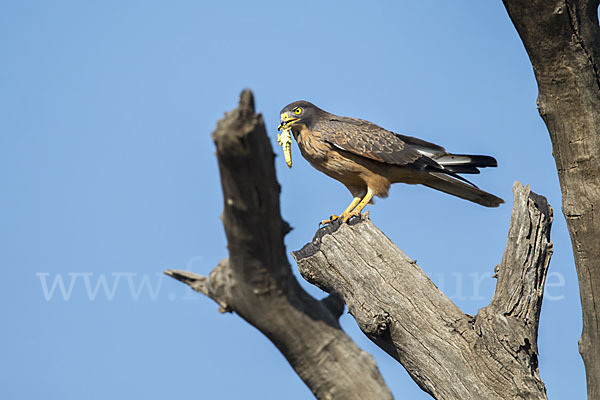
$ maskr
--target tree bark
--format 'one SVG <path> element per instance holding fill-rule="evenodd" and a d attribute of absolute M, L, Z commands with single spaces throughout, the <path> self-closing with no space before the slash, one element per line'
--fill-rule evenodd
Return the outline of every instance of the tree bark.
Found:
<path fill-rule="evenodd" d="M 249 90 L 241 94 L 238 108 L 227 114 L 218 124 L 213 136 L 217 149 L 224 201 L 223 223 L 228 241 L 229 258 L 224 260 L 206 277 L 183 271 L 166 270 L 166 274 L 189 285 L 195 290 L 210 297 L 218 303 L 220 311 L 236 313 L 267 336 L 282 353 L 318 399 L 392 399 L 391 393 L 385 384 L 371 355 L 360 349 L 341 329 L 338 320 L 345 306 L 335 294 L 319 302 L 304 291 L 293 276 L 287 257 L 283 239 L 291 227 L 281 218 L 279 200 L 280 188 L 276 180 L 273 151 L 267 136 L 262 116 L 255 113 L 253 95 Z"/>
<path fill-rule="evenodd" d="M 332 226 L 319 230 L 314 240 L 299 251 L 293 253 L 303 277 L 327 292 L 340 294 L 362 331 L 374 342 L 403 365 L 417 384 L 436 399 L 546 399 L 545 387 L 539 376 L 537 356 L 537 331 L 545 279 L 552 251 L 552 245 L 549 238 L 553 212 L 547 201 L 516 182 L 513 189 L 515 199 L 506 249 L 501 263 L 496 268 L 497 286 L 492 301 L 474 317 L 464 313 L 434 285 L 421 269 L 366 218 L 357 223 Z"/>
<path fill-rule="evenodd" d="M 600 0 L 502 0 L 523 42 L 532 63 L 539 89 L 538 102 L 539 111 L 549 130 L 562 193 L 562 209 L 566 219 L 572 243 L 579 284 L 583 318 L 583 328 L 578 347 L 586 366 L 588 399 L 600 399 L 600 219 L 600 29 L 597 12 Z"/>

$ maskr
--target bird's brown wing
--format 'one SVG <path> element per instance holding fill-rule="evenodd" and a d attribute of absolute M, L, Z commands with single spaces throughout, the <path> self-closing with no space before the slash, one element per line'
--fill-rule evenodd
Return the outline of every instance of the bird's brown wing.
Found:
<path fill-rule="evenodd" d="M 326 141 L 338 148 L 370 159 L 389 164 L 402 165 L 413 164 L 420 167 L 436 163 L 428 157 L 403 141 L 399 136 L 370 122 L 358 119 L 334 116 L 328 116 L 320 120 L 315 127 Z"/>
<path fill-rule="evenodd" d="M 426 155 L 432 158 L 438 155 L 445 154 L 446 152 L 445 148 L 436 144 L 414 137 L 395 133 L 395 135 L 407 144 L 421 153 Z"/>

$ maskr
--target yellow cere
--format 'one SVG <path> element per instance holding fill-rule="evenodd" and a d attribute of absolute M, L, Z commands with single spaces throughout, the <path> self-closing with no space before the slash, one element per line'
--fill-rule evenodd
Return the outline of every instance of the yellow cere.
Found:
<path fill-rule="evenodd" d="M 286 127 L 288 128 L 284 128 L 281 134 L 277 133 L 277 140 L 278 144 L 282 146 L 284 154 L 285 161 L 289 168 L 293 167 L 292 166 L 291 149 L 292 138 L 291 140 L 291 127 Z"/>

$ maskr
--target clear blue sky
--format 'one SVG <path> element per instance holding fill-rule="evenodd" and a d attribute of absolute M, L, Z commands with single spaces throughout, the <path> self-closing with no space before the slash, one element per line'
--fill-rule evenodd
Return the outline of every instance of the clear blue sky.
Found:
<path fill-rule="evenodd" d="M 289 102 L 304 98 L 333 113 L 368 119 L 392 130 L 437 142 L 453 152 L 492 154 L 500 165 L 473 178 L 479 186 L 503 197 L 508 204 L 491 210 L 421 187 L 394 185 L 390 197 L 369 208 L 373 221 L 433 279 L 465 312 L 474 313 L 489 302 L 495 283 L 489 276 L 503 254 L 512 203 L 512 183 L 518 179 L 549 198 L 557 213 L 552 234 L 555 247 L 542 314 L 539 339 L 541 373 L 551 399 L 584 399 L 586 379 L 576 345 L 581 329 L 579 298 L 571 248 L 560 206 L 560 192 L 548 135 L 535 107 L 536 85 L 526 53 L 500 2 L 440 1 L 319 2 L 79 1 L 0 1 L 0 89 L 1 259 L 0 302 L 4 324 L 0 332 L 0 398 L 11 399 L 199 398 L 204 399 L 307 399 L 311 394 L 270 342 L 235 315 L 220 315 L 215 304 L 161 274 L 165 268 L 187 268 L 206 275 L 228 252 L 220 219 L 222 199 L 211 133 L 223 112 L 234 108 L 242 88 L 253 88 L 258 110 L 263 113 L 274 145 L 279 110 Z M 288 171 L 281 156 L 277 158 L 283 216 L 295 228 L 285 239 L 290 252 L 311 239 L 319 220 L 345 208 L 351 197 L 344 187 L 311 168 L 294 148 L 294 167 Z M 385 378 L 397 398 L 428 399 L 398 364 L 364 338 L 349 315 L 343 316 L 342 324 L 359 345 L 374 355 Z M 300 280 L 315 297 L 323 293 Z M 65 296 L 56 285 L 60 277 L 65 286 Z"/>

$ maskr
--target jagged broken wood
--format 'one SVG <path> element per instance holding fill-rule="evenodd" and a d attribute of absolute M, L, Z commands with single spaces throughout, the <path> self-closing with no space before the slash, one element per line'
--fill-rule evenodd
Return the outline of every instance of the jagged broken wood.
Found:
<path fill-rule="evenodd" d="M 293 254 L 304 278 L 327 292 L 340 294 L 363 332 L 374 342 L 402 364 L 420 387 L 437 399 L 546 399 L 545 387 L 539 376 L 537 361 L 537 333 L 544 283 L 552 251 L 550 236 L 552 210 L 545 198 L 516 182 L 514 189 L 514 205 L 506 249 L 501 263 L 496 267 L 497 287 L 491 302 L 475 316 L 465 314 L 439 290 L 418 266 L 389 240 L 369 219 L 320 230 L 313 241 Z"/>
<path fill-rule="evenodd" d="M 371 355 L 360 349 L 341 329 L 338 320 L 345 307 L 337 295 L 330 296 L 321 301 L 314 299 L 302 289 L 293 275 L 286 254 L 283 238 L 291 227 L 281 218 L 279 200 L 280 188 L 275 177 L 274 156 L 261 115 L 255 113 L 253 94 L 247 90 L 241 94 L 239 106 L 220 120 L 212 138 L 216 144 L 224 201 L 223 223 L 228 241 L 229 258 L 224 260 L 206 277 L 185 271 L 165 271 L 166 274 L 189 285 L 195 290 L 215 300 L 219 305 L 219 310 L 235 312 L 268 337 L 283 354 L 297 373 L 318 399 L 392 399 L 391 393 L 385 384 Z"/>

